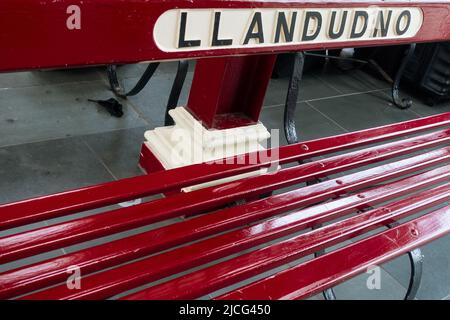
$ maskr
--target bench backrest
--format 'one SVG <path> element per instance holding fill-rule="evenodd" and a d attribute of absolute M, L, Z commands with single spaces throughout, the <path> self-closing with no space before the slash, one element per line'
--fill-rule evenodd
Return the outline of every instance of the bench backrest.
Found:
<path fill-rule="evenodd" d="M 285 0 L 281 1 L 207 0 L 135 0 L 131 1 L 109 0 L 65 0 L 44 2 L 39 0 L 1 0 L 0 5 L 0 37 L 2 45 L 0 52 L 0 71 L 53 68 L 102 64 L 113 64 L 220 56 L 359 46 L 450 40 L 450 1 L 327 1 Z"/>

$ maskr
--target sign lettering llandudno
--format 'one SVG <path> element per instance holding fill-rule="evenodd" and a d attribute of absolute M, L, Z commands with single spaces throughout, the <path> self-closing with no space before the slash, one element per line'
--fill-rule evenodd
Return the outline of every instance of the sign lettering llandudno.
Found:
<path fill-rule="evenodd" d="M 252 48 L 266 46 L 300 45 L 305 43 L 321 43 L 365 41 L 384 39 L 410 38 L 416 35 L 423 23 L 423 14 L 421 8 L 393 7 L 368 7 L 366 8 L 313 8 L 303 9 L 299 8 L 229 9 L 175 9 L 167 11 L 160 16 L 155 26 L 153 36 L 158 47 L 165 52 L 226 49 L 235 48 Z"/>

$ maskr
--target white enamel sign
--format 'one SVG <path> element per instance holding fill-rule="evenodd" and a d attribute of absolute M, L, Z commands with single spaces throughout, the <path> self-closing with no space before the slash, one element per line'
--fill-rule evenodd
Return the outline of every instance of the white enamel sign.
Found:
<path fill-rule="evenodd" d="M 423 23 L 423 14 L 421 8 L 395 7 L 369 7 L 367 8 L 339 8 L 277 9 L 175 9 L 167 11 L 160 16 L 154 28 L 154 39 L 157 45 L 161 50 L 166 52 L 227 49 L 236 48 L 252 48 L 264 46 L 272 46 L 295 45 L 306 43 L 321 43 L 365 41 L 385 39 L 410 38 L 416 35 Z"/>

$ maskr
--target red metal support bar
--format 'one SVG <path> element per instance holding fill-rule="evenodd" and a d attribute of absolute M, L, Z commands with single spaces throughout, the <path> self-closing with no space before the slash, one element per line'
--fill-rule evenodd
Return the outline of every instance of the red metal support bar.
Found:
<path fill-rule="evenodd" d="M 125 299 L 152 299 L 157 300 L 164 299 L 194 299 L 264 272 L 326 248 L 387 224 L 435 205 L 447 201 L 450 188 L 450 183 L 431 190 L 425 191 L 413 196 L 361 214 L 311 231 L 282 242 L 275 244 L 266 247 L 191 273 L 127 296 Z M 340 262 L 347 260 L 353 260 L 343 258 Z M 41 298 L 47 297 L 44 293 Z"/>
<path fill-rule="evenodd" d="M 156 200 L 139 205 L 110 211 L 22 233 L 0 238 L 0 262 L 10 261 L 53 249 L 127 230 L 182 215 L 198 213 L 216 208 L 233 201 L 259 195 L 277 189 L 343 171 L 377 162 L 439 145 L 450 141 L 450 129 L 430 133 L 424 135 L 352 152 L 318 161 L 280 170 L 275 174 L 257 176 L 213 187 L 198 190 L 188 193 L 182 193 L 166 198 Z M 440 153 L 445 155 L 450 149 L 449 147 L 422 155 L 423 158 L 432 157 Z"/>
<path fill-rule="evenodd" d="M 86 274 L 110 267 L 201 238 L 215 234 L 297 208 L 302 204 L 313 203 L 314 196 L 317 192 L 317 186 L 310 186 L 305 188 L 274 196 L 237 207 L 222 210 L 214 214 L 201 216 L 190 220 L 115 241 L 28 266 L 5 272 L 0 274 L 0 299 L 9 298 L 55 284 L 65 279 L 67 275 L 66 270 L 72 265 L 78 265 L 82 274 Z M 450 173 L 450 165 L 368 190 L 294 213 L 288 215 L 280 219 L 265 222 L 264 225 L 274 225 L 272 232 L 268 232 L 269 228 L 261 228 L 265 233 L 255 237 L 259 233 L 252 232 L 249 241 L 265 242 L 270 237 L 274 238 L 289 234 L 310 226 L 337 218 L 358 210 L 395 198 L 449 179 Z M 242 249 L 244 242 L 239 245 L 235 242 L 233 246 L 236 251 Z M 185 260 L 180 266 L 189 262 Z M 389 179 L 388 175 L 383 179 Z M 322 193 L 327 192 L 325 188 Z"/>
<path fill-rule="evenodd" d="M 57 194 L 0 205 L 0 214 L 3 218 L 0 222 L 0 230 L 57 217 L 69 214 L 92 209 L 120 202 L 164 192 L 200 183 L 255 170 L 278 163 L 283 164 L 310 158 L 369 144 L 446 126 L 450 124 L 450 113 L 444 113 L 438 115 L 341 135 L 314 140 L 279 148 L 279 159 L 262 157 L 255 154 L 239 156 L 223 165 L 217 164 L 207 166 L 200 164 L 187 167 L 153 173 L 147 176 L 140 176 L 109 183 L 68 191 Z M 252 162 L 251 158 L 257 160 Z"/>
<path fill-rule="evenodd" d="M 232 57 L 199 60 L 196 65 L 187 107 L 190 112 L 208 128 L 225 129 L 253 124 L 257 123 L 263 103 L 264 97 L 276 59 L 276 55 L 260 55 L 256 56 Z"/>
<path fill-rule="evenodd" d="M 299 299 L 306 298 L 338 284 L 367 270 L 368 267 L 382 264 L 418 247 L 422 246 L 434 240 L 450 233 L 450 205 L 436 211 L 366 239 L 302 264 L 296 267 L 223 295 L 217 298 L 224 300 L 251 299 Z"/>

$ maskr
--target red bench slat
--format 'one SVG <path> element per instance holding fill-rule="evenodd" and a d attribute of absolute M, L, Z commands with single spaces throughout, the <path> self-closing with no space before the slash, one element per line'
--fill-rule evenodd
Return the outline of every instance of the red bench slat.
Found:
<path fill-rule="evenodd" d="M 375 228 L 386 224 L 446 201 L 450 190 L 450 183 L 430 190 L 424 191 L 411 197 L 391 203 L 385 206 L 362 213 L 358 215 L 320 228 L 279 243 L 245 254 L 238 257 L 189 274 L 128 296 L 125 299 L 194 299 L 237 282 L 295 260 L 356 236 Z M 46 297 L 45 291 L 36 295 L 42 298 Z"/>
<path fill-rule="evenodd" d="M 412 197 L 389 204 L 380 208 L 368 211 L 357 216 L 346 219 L 296 237 L 241 256 L 153 287 L 131 296 L 138 299 L 194 299 L 218 289 L 265 271 L 350 238 L 377 227 L 415 213 L 447 200 L 450 187 L 450 183 L 422 192 Z M 184 247 L 87 277 L 82 279 L 83 287 L 79 290 L 71 290 L 65 284 L 23 297 L 27 299 L 103 299 L 126 290 L 193 267 L 246 249 L 252 246 L 284 236 L 287 232 L 277 231 L 286 223 L 299 224 L 291 232 L 305 227 L 301 212 L 285 217 L 276 218 L 259 224 L 218 236 Z"/>
<path fill-rule="evenodd" d="M 34 230 L 0 238 L 0 263 L 26 257 L 35 254 L 123 231 L 171 218 L 184 214 L 191 214 L 213 209 L 232 201 L 257 195 L 280 188 L 307 181 L 313 177 L 320 177 L 409 153 L 431 147 L 450 141 L 450 129 L 446 129 L 411 138 L 336 156 L 327 159 L 281 170 L 274 174 L 263 175 L 194 191 L 189 193 L 182 193 L 166 198 L 131 207 L 119 209 Z"/>
<path fill-rule="evenodd" d="M 297 144 L 280 148 L 281 164 L 297 161 L 383 141 L 382 145 L 370 146 L 363 149 L 323 158 L 268 174 L 243 179 L 186 193 L 179 193 L 131 207 L 108 211 L 48 226 L 6 236 L 0 238 L 0 263 L 5 263 L 64 247 L 187 214 L 209 213 L 110 242 L 89 246 L 79 251 L 31 264 L 18 260 L 20 267 L 0 272 L 0 298 L 12 298 L 22 295 L 27 299 L 87 299 L 108 298 L 181 272 L 187 274 L 125 298 L 187 298 L 198 297 L 322 249 L 362 234 L 400 218 L 441 204 L 450 198 L 450 128 L 449 114 L 441 115 Z M 0 206 L 0 216 L 5 217 L 3 227 L 22 226 L 32 221 L 79 212 L 80 208 L 98 208 L 118 199 L 119 187 L 136 180 L 133 178 L 80 190 L 43 197 Z M 269 166 L 276 162 L 267 159 L 255 164 L 245 165 L 198 165 L 172 170 L 182 176 L 184 171 L 191 173 L 178 182 L 177 177 L 165 172 L 169 177 L 160 190 L 155 185 L 133 186 L 125 197 L 145 189 L 155 193 L 168 187 L 193 185 L 199 182 L 195 176 L 201 173 L 217 178 Z M 255 200 L 256 196 L 334 174 L 339 177 L 309 186 L 296 186 L 297 189 Z M 67 270 L 75 264 L 83 274 L 81 290 L 71 290 L 66 286 Z M 229 256 L 287 236 L 292 238 L 234 258 Z M 218 259 L 231 259 L 193 273 L 190 269 Z M 331 224 L 297 236 L 293 234 L 325 222 Z M 349 217 L 344 216 L 382 204 L 385 206 Z M 222 206 L 246 198 L 247 203 L 226 208 Z M 165 180 L 164 175 L 141 176 L 143 182 L 155 177 Z M 33 210 L 19 214 L 20 209 L 33 208 L 33 203 L 37 204 Z M 177 292 L 171 292 L 171 286 L 179 286 Z M 364 167 L 379 162 L 383 162 L 372 168 Z M 353 173 L 345 172 L 356 168 L 360 170 Z M 87 193 L 87 204 L 81 203 Z M 244 155 L 247 161 L 255 156 Z M 397 139 L 392 142 L 384 142 L 388 139 Z M 202 168 L 194 173 L 192 168 Z M 406 195 L 407 199 L 397 200 Z M 220 277 L 222 271 L 226 276 Z"/>
<path fill-rule="evenodd" d="M 260 299 L 299 299 L 306 298 L 338 284 L 367 270 L 371 266 L 378 265 L 395 258 L 409 251 L 450 233 L 450 205 L 428 214 L 361 241 L 302 264 L 293 268 L 218 297 L 217 300 Z"/>
<path fill-rule="evenodd" d="M 22 201 L 0 205 L 0 230 L 2 230 L 48 219 L 79 212 L 168 191 L 255 170 L 271 164 L 275 161 L 263 161 L 255 155 L 247 155 L 245 161 L 232 160 L 223 165 L 206 166 L 201 164 L 159 172 L 112 182 Z M 279 150 L 280 164 L 296 161 L 381 141 L 427 130 L 439 128 L 450 124 L 450 113 L 444 113 L 438 115 L 351 133 L 304 142 L 284 147 Z M 258 159 L 258 163 L 251 165 L 249 159 Z M 306 145 L 307 149 L 300 147 Z"/>
<path fill-rule="evenodd" d="M 274 196 L 248 204 L 228 209 L 175 224 L 80 251 L 32 265 L 6 272 L 0 274 L 0 298 L 7 298 L 57 283 L 67 277 L 66 270 L 73 265 L 77 265 L 83 274 L 96 271 L 128 261 L 162 250 L 239 226 L 285 211 L 310 203 L 319 188 L 323 194 L 327 190 L 316 185 Z M 439 168 L 372 189 L 325 204 L 316 206 L 312 209 L 306 209 L 296 214 L 285 216 L 284 221 L 290 216 L 302 216 L 302 222 L 293 218 L 294 224 L 279 225 L 284 233 L 293 232 L 300 228 L 331 220 L 346 214 L 356 209 L 361 209 L 414 191 L 448 179 L 450 175 L 450 165 Z M 352 180 L 348 175 L 346 181 Z M 326 181 L 322 186 L 329 185 Z"/>

